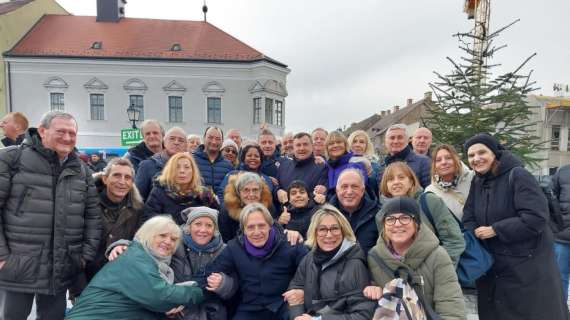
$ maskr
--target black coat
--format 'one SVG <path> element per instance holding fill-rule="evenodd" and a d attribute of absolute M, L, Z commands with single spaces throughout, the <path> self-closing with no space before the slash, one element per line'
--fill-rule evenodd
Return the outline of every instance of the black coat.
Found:
<path fill-rule="evenodd" d="M 140 163 L 139 168 L 136 174 L 135 179 L 135 183 L 142 197 L 143 201 L 146 201 L 152 189 L 154 182 L 155 178 L 160 174 L 169 158 L 164 152 L 153 155 L 150 159 L 144 160 Z"/>
<path fill-rule="evenodd" d="M 26 139 L 20 147 L 10 147 L 0 150 L 0 261 L 6 261 L 0 272 L 0 288 L 8 291 L 45 294 L 57 294 L 65 291 L 81 270 L 85 262 L 91 261 L 95 257 L 101 234 L 101 213 L 98 203 L 98 195 L 91 176 L 86 166 L 74 153 L 70 153 L 66 161 L 62 164 L 54 151 L 44 148 L 36 128 L 30 128 L 27 132 Z"/>
<path fill-rule="evenodd" d="M 343 208 L 336 195 L 330 200 L 330 203 L 342 212 L 350 223 L 360 246 L 366 255 L 371 248 L 376 244 L 379 235 L 377 226 L 375 222 L 375 217 L 381 208 L 379 203 L 369 198 L 367 194 L 365 193 L 357 210 L 353 213 L 349 213 Z"/>
<path fill-rule="evenodd" d="M 556 241 L 568 244 L 570 244 L 570 165 L 565 165 L 560 168 L 552 178 L 551 185 L 552 191 L 554 194 L 560 205 L 560 210 L 562 214 L 563 224 L 563 229 L 556 233 L 555 236 Z"/>
<path fill-rule="evenodd" d="M 145 160 L 150 159 L 154 154 L 146 145 L 144 141 L 129 149 L 125 156 L 132 163 L 136 173 L 138 170 L 140 163 Z"/>
<path fill-rule="evenodd" d="M 294 180 L 301 180 L 306 184 L 308 193 L 312 196 L 315 186 L 320 185 L 327 186 L 327 176 L 328 170 L 326 164 L 316 164 L 314 156 L 311 156 L 304 160 L 298 160 L 294 159 L 282 158 L 277 174 L 280 189 L 286 190 Z"/>
<path fill-rule="evenodd" d="M 480 320 L 493 319 L 507 320 L 512 319 L 567 319 L 567 308 L 562 296 L 561 282 L 557 266 L 554 259 L 552 235 L 547 223 L 548 219 L 546 199 L 534 177 L 522 167 L 522 163 L 508 151 L 503 151 L 495 174 L 491 172 L 483 176 L 476 176 L 473 180 L 464 209 L 463 221 L 467 229 L 473 230 L 481 226 L 492 226 L 497 236 L 483 241 L 495 259 L 494 264 L 487 274 L 477 281 L 479 316 Z"/>

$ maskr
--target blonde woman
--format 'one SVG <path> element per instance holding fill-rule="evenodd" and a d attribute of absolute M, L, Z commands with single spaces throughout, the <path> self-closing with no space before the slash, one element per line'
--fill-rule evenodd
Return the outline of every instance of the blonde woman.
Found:
<path fill-rule="evenodd" d="M 145 218 L 147 219 L 155 215 L 167 213 L 171 215 L 176 222 L 180 225 L 185 224 L 180 212 L 189 207 L 204 206 L 216 209 L 219 207 L 217 198 L 211 190 L 202 185 L 199 170 L 192 156 L 187 153 L 178 153 L 171 157 L 166 164 L 162 172 L 155 181 L 154 186 L 145 204 Z"/>
<path fill-rule="evenodd" d="M 324 205 L 315 212 L 308 230 L 308 239 L 305 244 L 312 249 L 301 262 L 287 292 L 283 296 L 289 302 L 290 319 L 301 320 L 310 320 L 325 315 L 334 314 L 337 318 L 361 320 L 371 319 L 376 302 L 364 297 L 363 291 L 370 281 L 364 253 L 356 241 L 356 238 L 347 219 L 334 207 L 330 205 Z"/>
<path fill-rule="evenodd" d="M 370 164 L 371 172 L 368 177 L 368 181 L 367 185 L 372 187 L 370 188 L 378 199 L 378 189 L 377 187 L 379 183 L 378 177 L 379 173 L 379 165 L 378 160 L 374 152 L 374 147 L 371 140 L 369 136 L 365 131 L 361 130 L 356 130 L 349 135 L 348 139 L 348 143 L 349 149 L 354 154 L 353 161 L 359 161 L 361 157 L 367 160 Z"/>

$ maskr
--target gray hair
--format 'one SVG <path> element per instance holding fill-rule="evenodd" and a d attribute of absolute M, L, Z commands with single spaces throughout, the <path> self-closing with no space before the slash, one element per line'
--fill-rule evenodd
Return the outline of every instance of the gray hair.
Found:
<path fill-rule="evenodd" d="M 164 127 L 162 125 L 158 120 L 152 119 L 145 119 L 140 126 L 141 128 L 141 132 L 144 136 L 145 127 L 146 127 L 149 125 L 155 124 L 156 125 L 160 128 L 161 135 L 164 137 L 165 133 Z"/>
<path fill-rule="evenodd" d="M 41 117 L 39 127 L 42 127 L 48 130 L 50 126 L 52 121 L 56 118 L 61 118 L 71 120 L 73 120 L 75 123 L 76 130 L 78 126 L 77 122 L 73 115 L 70 115 L 72 114 L 61 111 L 50 111 L 46 113 Z"/>
<path fill-rule="evenodd" d="M 240 224 L 240 228 L 243 233 L 247 220 L 252 213 L 259 212 L 263 215 L 264 220 L 271 226 L 273 225 L 274 221 L 269 211 L 265 206 L 260 203 L 252 203 L 245 206 L 241 211 L 239 220 Z"/>
<path fill-rule="evenodd" d="M 171 135 L 172 132 L 177 131 L 181 133 L 185 138 L 187 135 L 184 129 L 180 127 L 173 127 L 168 130 L 167 129 L 165 136 L 164 134 L 164 138 L 165 140 L 167 136 Z"/>
<path fill-rule="evenodd" d="M 134 236 L 134 239 L 141 243 L 141 244 L 147 248 L 151 248 L 151 244 L 154 237 L 159 234 L 166 233 L 171 233 L 175 235 L 177 239 L 175 246 L 175 251 L 178 246 L 180 242 L 182 234 L 182 230 L 181 229 L 172 218 L 170 215 L 157 215 L 146 221 L 139 229 Z"/>
<path fill-rule="evenodd" d="M 345 175 L 349 173 L 355 173 L 360 179 L 362 186 L 365 186 L 365 179 L 363 174 L 361 171 L 361 170 L 354 168 L 347 168 L 342 171 L 338 177 L 337 182 L 337 186 L 340 182 L 341 178 Z"/>
<path fill-rule="evenodd" d="M 253 182 L 257 183 L 260 187 L 262 187 L 264 182 L 261 177 L 257 174 L 252 172 L 245 172 L 241 174 L 240 174 L 234 183 L 235 188 L 238 192 L 245 187 L 248 183 Z"/>
<path fill-rule="evenodd" d="M 202 142 L 202 140 L 200 136 L 196 134 L 190 134 L 187 136 L 187 140 L 193 139 L 197 138 L 200 142 L 201 144 Z"/>
<path fill-rule="evenodd" d="M 125 158 L 115 157 L 110 160 L 107 164 L 103 171 L 103 175 L 107 177 L 109 176 L 112 170 L 113 166 L 126 166 L 130 168 L 132 172 L 133 180 L 136 173 L 132 164 L 129 160 Z"/>
<path fill-rule="evenodd" d="M 397 130 L 403 130 L 407 138 L 409 136 L 408 133 L 408 126 L 405 124 L 400 123 L 398 124 L 394 124 L 388 127 L 388 128 L 386 131 L 386 135 L 390 132 L 388 131 Z"/>

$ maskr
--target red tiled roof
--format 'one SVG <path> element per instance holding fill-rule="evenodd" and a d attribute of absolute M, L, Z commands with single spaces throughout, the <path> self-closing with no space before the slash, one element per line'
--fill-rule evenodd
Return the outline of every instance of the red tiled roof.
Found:
<path fill-rule="evenodd" d="M 186 21 L 128 18 L 123 18 L 116 22 L 97 22 L 96 17 L 86 16 L 46 15 L 5 55 L 10 56 L 72 57 L 89 58 L 163 59 L 174 60 L 200 60 L 246 62 L 266 60 L 285 67 L 285 65 L 266 56 L 209 23 L 200 21 Z M 101 42 L 101 49 L 92 49 L 93 42 Z M 181 51 L 171 51 L 173 44 L 180 44 Z"/>
<path fill-rule="evenodd" d="M 13 11 L 33 1 L 34 0 L 18 0 L 16 1 L 12 1 L 0 4 L 0 15 Z"/>

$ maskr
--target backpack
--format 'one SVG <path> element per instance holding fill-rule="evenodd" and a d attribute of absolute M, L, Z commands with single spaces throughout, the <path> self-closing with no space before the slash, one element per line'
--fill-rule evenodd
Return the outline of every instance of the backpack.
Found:
<path fill-rule="evenodd" d="M 405 315 L 406 319 L 411 320 L 440 320 L 441 316 L 437 315 L 431 306 L 425 302 L 425 298 L 423 294 L 423 277 L 415 275 L 412 270 L 402 267 L 394 271 L 390 269 L 387 265 L 375 251 L 370 251 L 369 256 L 385 271 L 389 274 L 393 274 L 395 278 L 387 283 L 383 289 L 383 294 L 374 313 L 373 320 L 398 320 Z M 401 277 L 401 269 L 408 275 L 405 279 Z"/>

